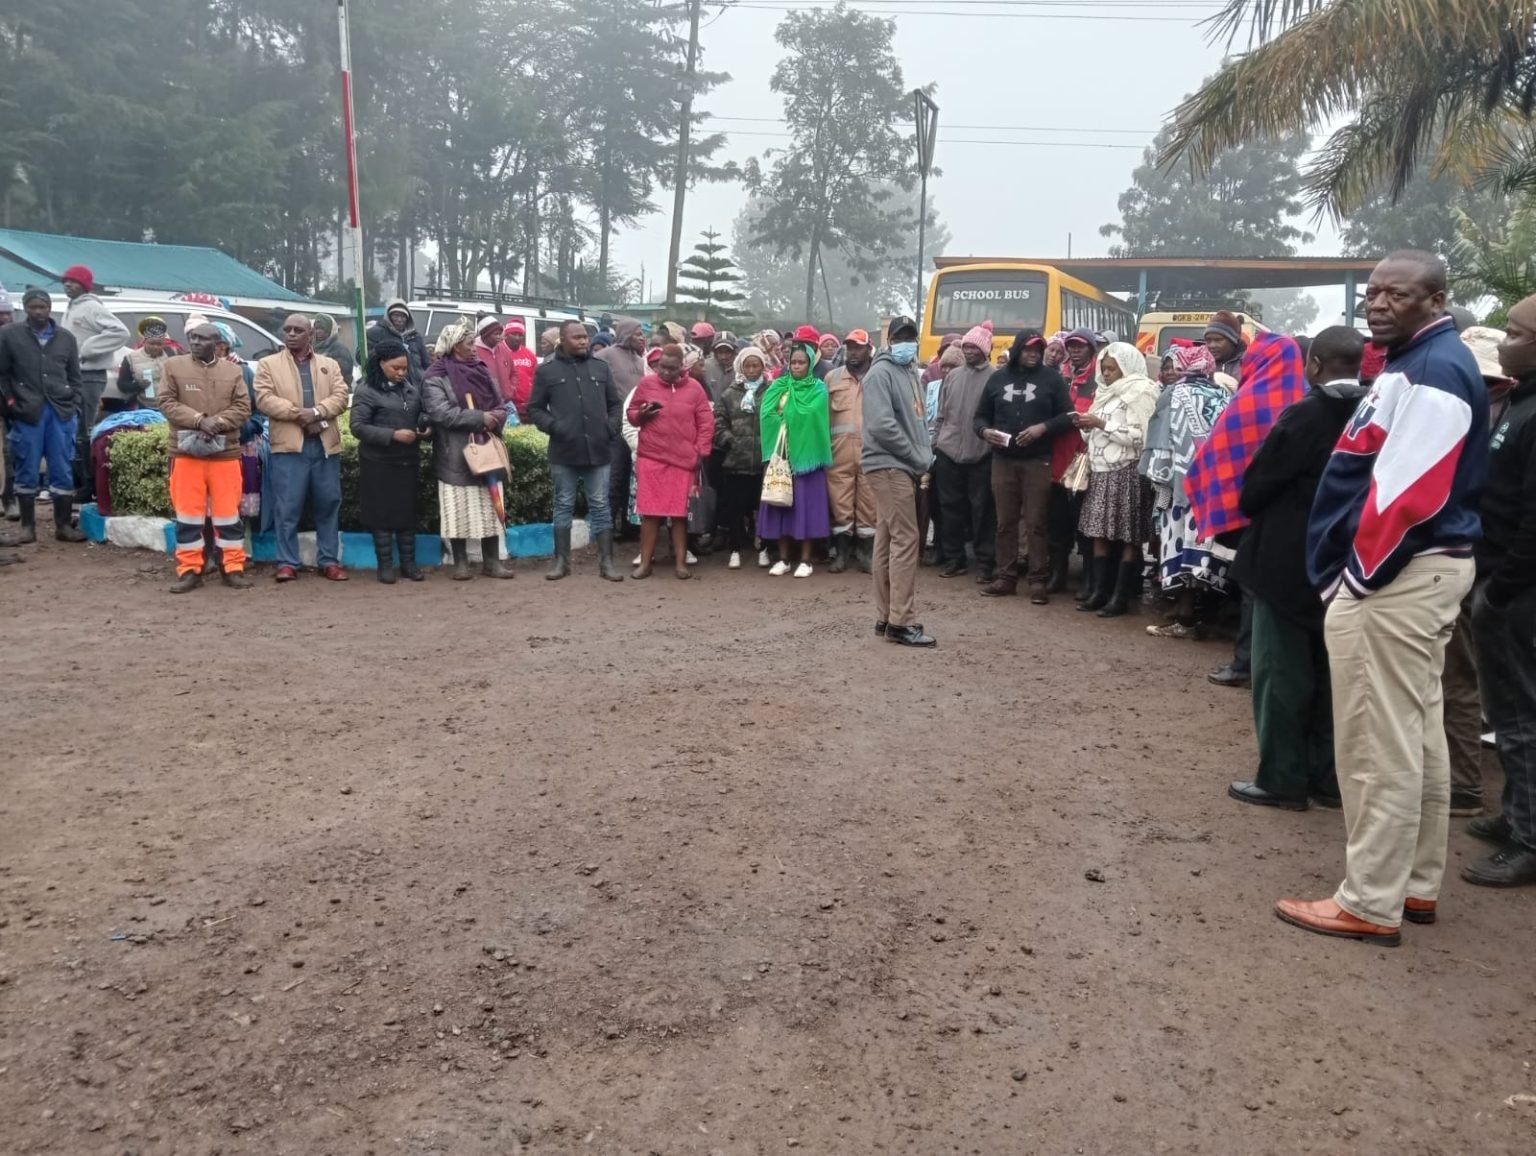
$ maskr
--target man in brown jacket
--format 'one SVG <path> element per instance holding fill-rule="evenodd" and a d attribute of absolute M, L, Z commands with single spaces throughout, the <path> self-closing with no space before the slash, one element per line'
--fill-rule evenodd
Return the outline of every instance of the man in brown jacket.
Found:
<path fill-rule="evenodd" d="M 316 530 L 318 568 L 326 579 L 343 582 L 348 577 L 340 564 L 339 517 L 341 502 L 340 460 L 341 436 L 336 421 L 349 404 L 349 385 L 336 361 L 313 351 L 311 323 L 304 315 L 290 315 L 281 326 L 285 349 L 259 360 L 253 381 L 257 408 L 270 420 L 270 471 L 278 565 L 274 576 L 279 583 L 295 580 L 300 563 L 298 528 L 307 501 L 310 506 Z"/>
<path fill-rule="evenodd" d="M 215 345 L 221 335 L 210 323 L 194 327 L 187 335 L 191 353 L 166 359 L 156 400 L 170 427 L 170 495 L 176 518 L 176 554 L 178 577 L 169 592 L 184 594 L 201 586 L 204 561 L 203 521 L 210 512 L 221 557 L 223 582 L 231 588 L 248 589 L 252 584 L 245 572 L 244 532 L 239 507 L 243 487 L 238 433 L 251 411 L 249 396 L 240 367 L 217 356 Z"/>

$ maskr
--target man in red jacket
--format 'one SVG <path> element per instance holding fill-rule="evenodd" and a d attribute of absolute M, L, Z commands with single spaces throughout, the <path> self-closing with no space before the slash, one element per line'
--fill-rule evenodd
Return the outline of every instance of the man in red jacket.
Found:
<path fill-rule="evenodd" d="M 537 354 L 526 346 L 526 331 L 524 323 L 516 318 L 507 320 L 503 334 L 502 355 L 510 361 L 513 390 L 512 400 L 520 420 L 527 421 L 526 408 L 531 394 L 534 375 L 540 362 Z"/>

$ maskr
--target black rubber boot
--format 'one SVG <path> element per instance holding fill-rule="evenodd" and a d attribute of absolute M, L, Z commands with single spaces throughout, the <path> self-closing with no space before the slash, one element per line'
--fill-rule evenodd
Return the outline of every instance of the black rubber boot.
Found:
<path fill-rule="evenodd" d="M 414 532 L 399 532 L 395 535 L 398 546 L 399 560 L 399 569 L 401 576 L 410 581 L 419 582 L 425 580 L 425 573 L 416 565 L 416 536 Z"/>
<path fill-rule="evenodd" d="M 1110 618 L 1124 616 L 1137 601 L 1141 586 L 1141 561 L 1121 562 L 1118 568 L 1118 578 L 1110 598 L 1097 613 L 1097 617 Z"/>
<path fill-rule="evenodd" d="M 1049 546 L 1049 573 L 1046 589 L 1047 593 L 1059 593 L 1065 590 L 1068 584 L 1069 575 L 1070 553 L 1069 549 L 1053 541 Z"/>
<path fill-rule="evenodd" d="M 832 556 L 828 569 L 829 573 L 838 574 L 847 570 L 853 546 L 853 535 L 848 533 L 840 533 L 834 535 L 832 539 Z"/>
<path fill-rule="evenodd" d="M 553 563 L 545 578 L 551 581 L 563 579 L 571 573 L 571 528 L 554 528 L 555 552 Z"/>
<path fill-rule="evenodd" d="M 515 572 L 498 557 L 498 540 L 496 536 L 481 538 L 482 574 L 487 577 L 502 579 L 510 579 L 515 578 Z"/>
<path fill-rule="evenodd" d="M 623 576 L 614 562 L 614 532 L 610 530 L 599 534 L 597 539 L 599 550 L 599 575 L 601 579 L 613 582 L 623 582 Z"/>
<path fill-rule="evenodd" d="M 453 563 L 451 576 L 454 581 L 466 581 L 472 579 L 473 575 L 469 565 L 467 549 L 467 539 L 449 539 Z"/>
<path fill-rule="evenodd" d="M 0 532 L 0 546 L 12 546 L 36 543 L 35 520 L 35 494 L 17 495 L 18 515 L 20 523 L 18 530 Z"/>
<path fill-rule="evenodd" d="M 376 554 L 377 580 L 384 584 L 394 584 L 398 578 L 394 567 L 392 554 L 393 536 L 391 532 L 382 530 L 374 530 L 371 534 Z"/>
<path fill-rule="evenodd" d="M 53 505 L 56 540 L 63 542 L 80 543 L 87 541 L 87 535 L 71 524 L 73 504 L 72 498 L 53 498 Z"/>
<path fill-rule="evenodd" d="M 863 574 L 871 574 L 873 561 L 873 536 L 866 536 L 856 538 L 854 558 L 857 567 Z"/>
<path fill-rule="evenodd" d="M 1086 590 L 1087 597 L 1076 606 L 1079 611 L 1098 611 L 1108 603 L 1112 595 L 1117 572 L 1117 564 L 1115 558 L 1092 556 L 1088 567 L 1089 584 Z"/>

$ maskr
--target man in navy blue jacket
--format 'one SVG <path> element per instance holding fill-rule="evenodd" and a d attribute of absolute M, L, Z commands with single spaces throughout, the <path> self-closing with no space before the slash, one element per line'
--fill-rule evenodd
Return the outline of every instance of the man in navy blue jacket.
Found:
<path fill-rule="evenodd" d="M 1477 364 L 1445 311 L 1446 268 L 1433 254 L 1411 251 L 1391 254 L 1374 269 L 1366 291 L 1366 318 L 1374 339 L 1388 348 L 1386 365 L 1346 426 L 1319 485 L 1308 526 L 1308 576 L 1327 604 L 1325 632 L 1332 680 L 1336 760 L 1347 833 L 1346 877 L 1329 900 L 1282 899 L 1275 908 L 1281 919 L 1316 933 L 1396 945 L 1402 920 L 1432 923 L 1447 856 L 1450 784 L 1441 687 L 1445 648 L 1474 577 L 1473 545 L 1481 536 L 1478 508 L 1488 464 L 1488 398 Z"/>

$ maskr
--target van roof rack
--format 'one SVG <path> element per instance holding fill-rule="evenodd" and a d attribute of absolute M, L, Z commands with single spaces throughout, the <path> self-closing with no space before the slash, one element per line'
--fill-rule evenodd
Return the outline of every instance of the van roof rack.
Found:
<path fill-rule="evenodd" d="M 506 293 L 499 294 L 486 291 L 455 291 L 442 286 L 425 286 L 419 285 L 414 287 L 415 300 L 436 300 L 472 302 L 488 304 L 498 308 L 503 305 L 518 305 L 558 309 L 582 315 L 582 307 L 551 297 L 528 296 Z"/>

